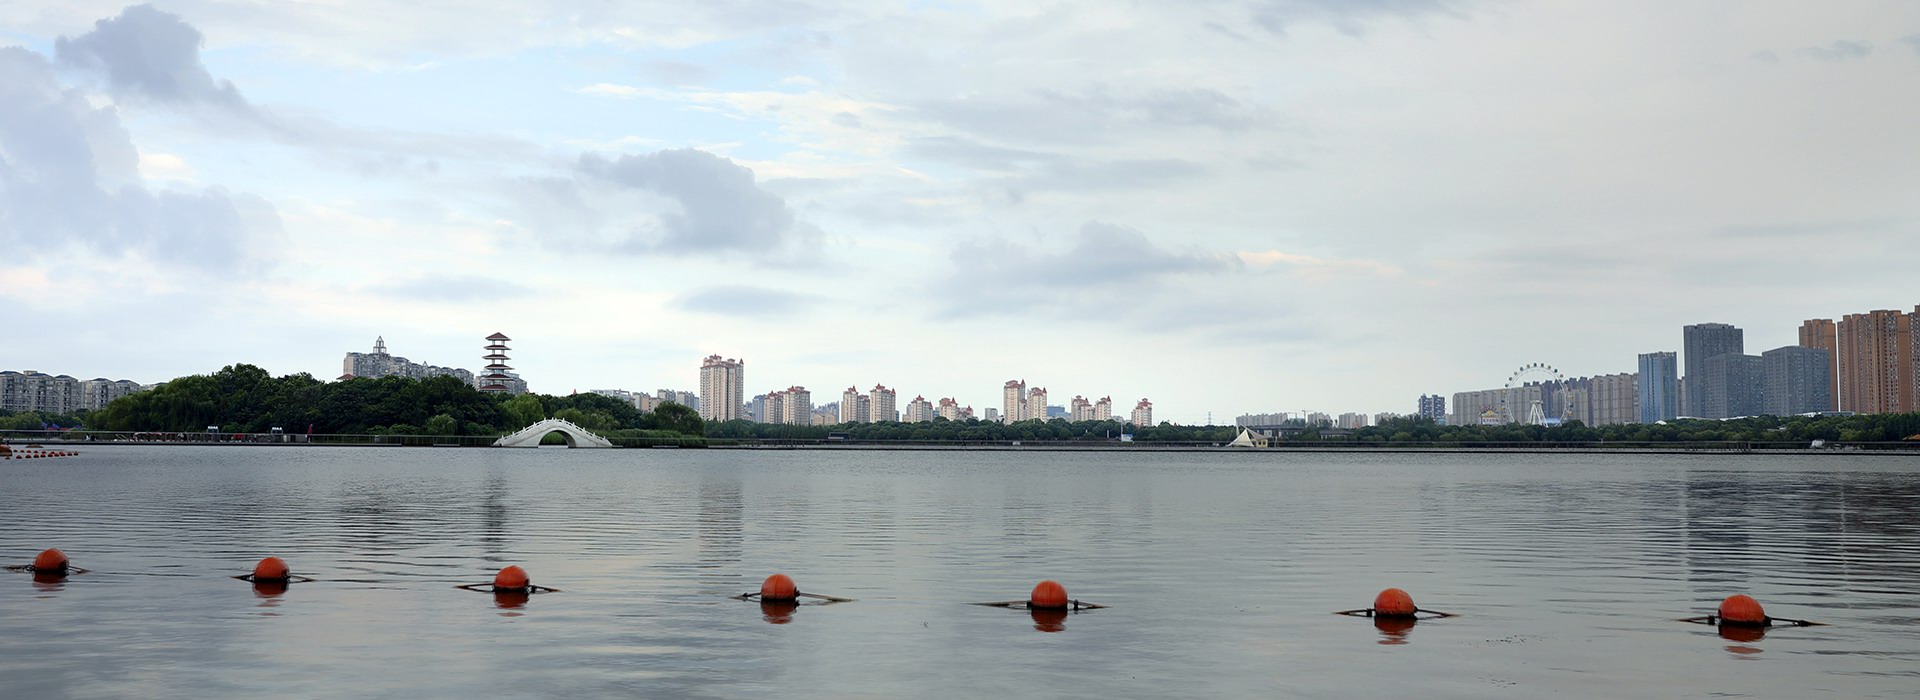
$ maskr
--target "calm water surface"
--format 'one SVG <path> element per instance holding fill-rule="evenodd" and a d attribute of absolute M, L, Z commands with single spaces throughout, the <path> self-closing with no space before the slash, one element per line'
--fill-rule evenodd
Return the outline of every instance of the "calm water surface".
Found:
<path fill-rule="evenodd" d="M 19 564 L 53 545 L 96 572 L 45 585 L 26 574 L 0 571 L 0 695 L 8 698 L 283 697 L 1196 697 L 1913 697 L 1920 692 L 1920 460 L 1909 458 L 1519 455 L 1355 455 L 427 449 L 148 446 L 83 448 L 79 458 L 0 462 L 0 558 Z M 1775 616 L 1812 618 L 1832 626 L 1770 629 L 1761 639 L 1735 639 L 1673 619 L 1704 613 L 1732 592 L 1755 594 Z M 1328 612 L 1365 606 L 1384 586 L 1406 587 L 1423 606 L 1462 614 L 1396 631 Z M 1053 620 L 963 603 L 1021 598 L 1040 578 L 1059 578 L 1076 598 L 1114 607 Z M 802 590 L 858 598 L 852 603 L 779 612 L 732 599 L 775 570 L 793 574 Z M 485 582 L 504 563 L 523 564 L 538 583 L 565 589 L 515 606 L 453 585 Z M 316 580 L 270 596 L 232 578 L 269 553 Z"/>

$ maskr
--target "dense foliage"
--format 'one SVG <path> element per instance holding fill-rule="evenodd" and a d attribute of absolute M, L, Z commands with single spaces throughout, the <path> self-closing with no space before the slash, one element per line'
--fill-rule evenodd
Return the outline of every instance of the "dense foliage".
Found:
<path fill-rule="evenodd" d="M 66 429 L 82 425 L 85 412 L 73 414 L 60 414 L 29 411 L 17 412 L 0 410 L 0 430 L 21 430 Z"/>
<path fill-rule="evenodd" d="M 453 377 L 437 377 L 423 380 L 395 377 L 323 382 L 303 373 L 275 378 L 259 367 L 244 364 L 228 366 L 215 374 L 183 377 L 147 391 L 116 399 L 102 410 L 83 416 L 86 427 L 97 431 L 200 432 L 211 426 L 228 433 L 263 433 L 276 426 L 288 433 L 330 434 L 495 435 L 515 430 L 551 416 L 566 419 L 594 431 L 641 430 L 700 435 L 705 428 L 697 414 L 682 405 L 668 404 L 645 414 L 629 403 L 597 394 L 554 396 L 531 394 L 512 396 L 483 393 Z"/>

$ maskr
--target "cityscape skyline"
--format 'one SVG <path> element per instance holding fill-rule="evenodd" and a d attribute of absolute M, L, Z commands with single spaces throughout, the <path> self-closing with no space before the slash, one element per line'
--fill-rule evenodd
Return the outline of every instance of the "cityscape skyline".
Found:
<path fill-rule="evenodd" d="M 1906 305 L 1915 288 L 1897 255 L 1916 239 L 1919 133 L 1908 126 L 1920 61 L 1920 5 L 1855 2 L 1678 6 L 1660 3 L 1219 3 L 1098 6 L 807 4 L 771 19 L 756 5 L 685 4 L 664 24 L 658 7 L 525 6 L 505 16 L 453 6 L 393 7 L 363 3 L 234 5 L 25 0 L 0 5 L 0 123 L 0 148 L 18 185 L 0 191 L 0 295 L 14 324 L 0 366 L 158 381 L 239 363 L 328 377 L 344 349 L 383 334 L 423 363 L 467 366 L 477 338 L 500 328 L 514 337 L 511 365 L 542 392 L 691 385 L 687 357 L 752 358 L 758 392 L 793 385 L 834 392 L 854 381 L 1002 412 L 995 388 L 1017 376 L 1050 388 L 1049 407 L 1092 389 L 1121 403 L 1152 396 L 1158 418 L 1187 423 L 1275 409 L 1411 413 L 1410 395 L 1497 386 L 1514 367 L 1542 362 L 1588 378 L 1632 372 L 1639 353 L 1680 349 L 1669 330 L 1710 319 L 1744 328 L 1752 350 L 1792 346 L 1801 321 Z M 985 51 L 996 61 L 944 61 Z"/>

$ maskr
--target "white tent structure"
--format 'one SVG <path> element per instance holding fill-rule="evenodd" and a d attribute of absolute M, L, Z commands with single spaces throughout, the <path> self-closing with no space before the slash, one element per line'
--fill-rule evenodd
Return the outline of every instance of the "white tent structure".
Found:
<path fill-rule="evenodd" d="M 1249 429 L 1243 427 L 1238 436 L 1226 446 L 1240 448 L 1264 448 L 1269 446 L 1269 441 L 1266 437 L 1253 434 Z"/>

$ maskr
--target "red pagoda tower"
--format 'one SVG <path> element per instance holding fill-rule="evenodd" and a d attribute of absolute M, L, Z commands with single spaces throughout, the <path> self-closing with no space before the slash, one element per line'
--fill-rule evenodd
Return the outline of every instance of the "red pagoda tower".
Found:
<path fill-rule="evenodd" d="M 484 349 L 489 353 L 482 357 L 488 362 L 479 378 L 479 390 L 485 392 L 509 392 L 508 381 L 512 378 L 504 373 L 512 368 L 505 363 L 510 359 L 505 353 L 510 349 L 505 343 L 512 339 L 497 331 L 485 339 L 489 342 Z"/>

